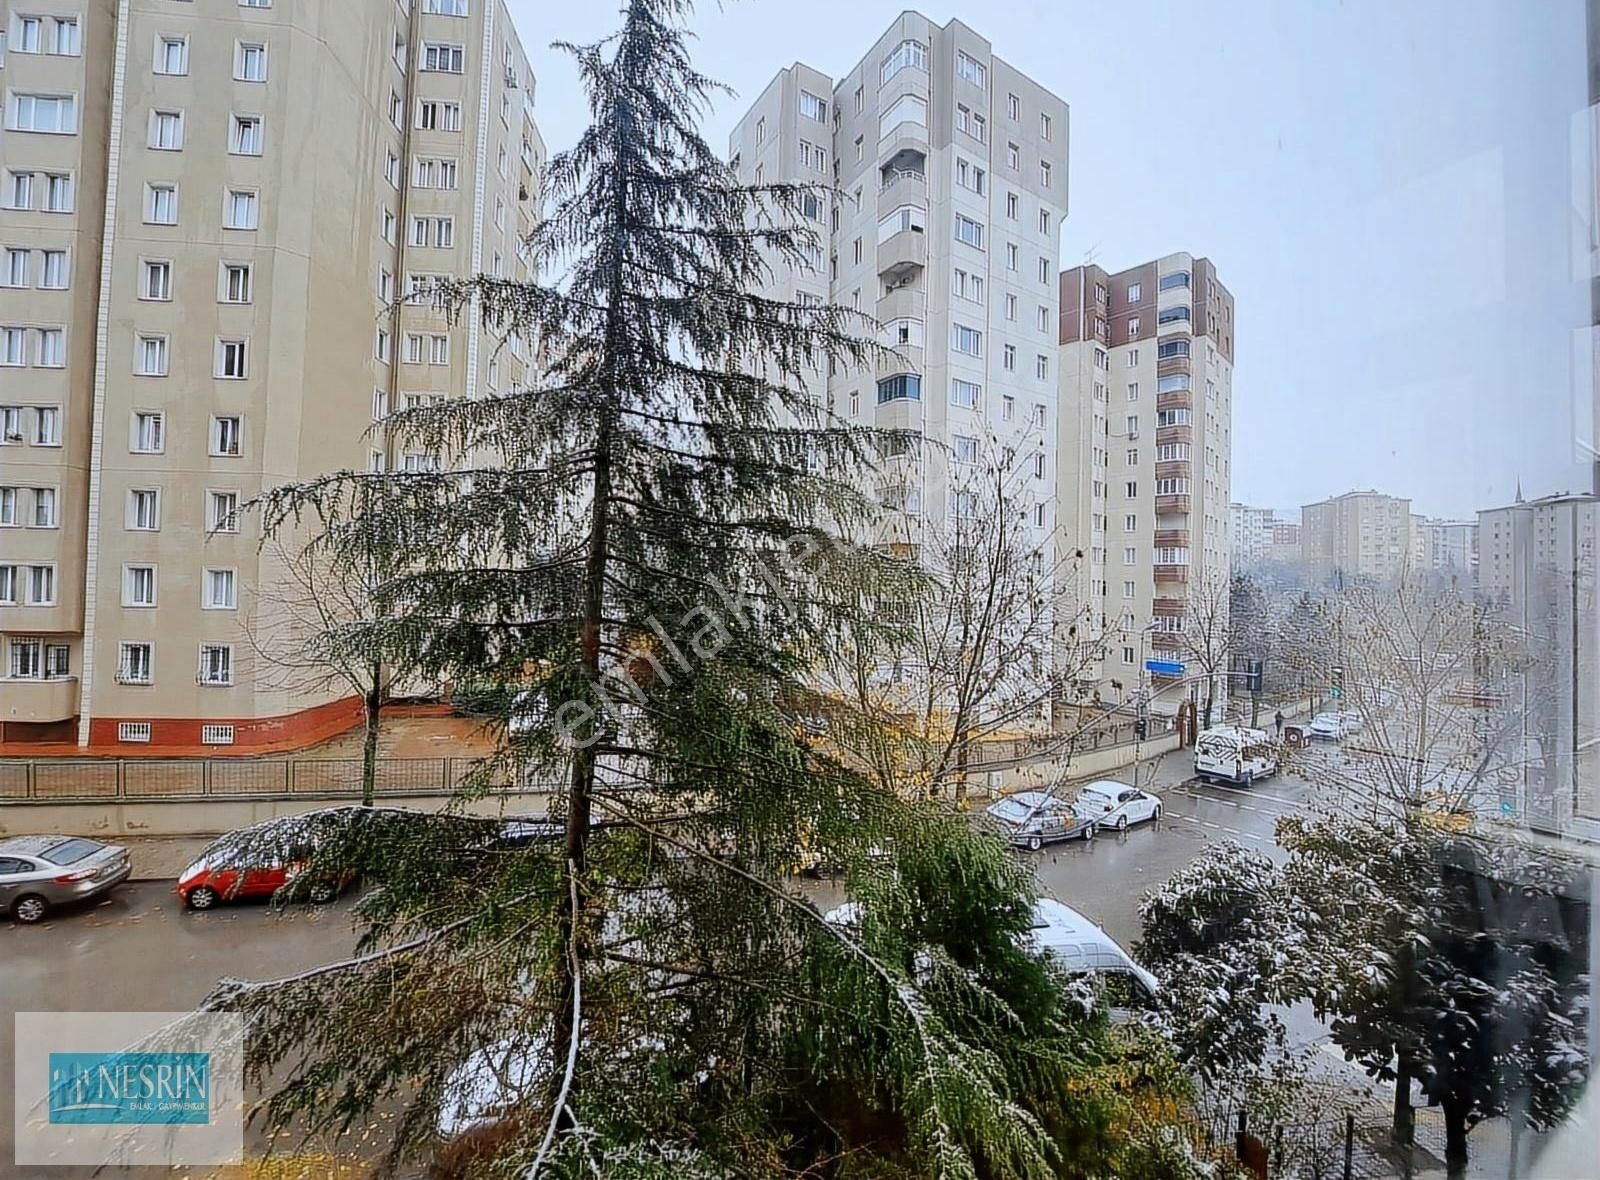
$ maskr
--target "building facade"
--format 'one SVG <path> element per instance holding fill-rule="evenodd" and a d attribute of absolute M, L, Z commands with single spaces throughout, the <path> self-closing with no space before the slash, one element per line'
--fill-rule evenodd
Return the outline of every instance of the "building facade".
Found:
<path fill-rule="evenodd" d="M 1370 491 L 1354 491 L 1302 507 L 1301 522 L 1302 558 L 1307 577 L 1314 583 L 1329 583 L 1343 579 L 1391 582 L 1413 567 L 1415 557 L 1410 500 Z"/>
<path fill-rule="evenodd" d="M 800 63 L 781 71 L 746 113 L 730 137 L 730 160 L 744 183 L 784 181 L 835 184 L 839 200 L 820 194 L 807 203 L 820 243 L 806 267 L 775 267 L 768 293 L 794 301 L 830 302 L 860 310 L 885 325 L 883 342 L 896 352 L 870 372 L 816 373 L 811 395 L 853 424 L 917 432 L 926 443 L 886 459 L 873 489 L 906 535 L 969 508 L 961 487 L 968 474 L 1003 461 L 1029 496 L 1032 526 L 1043 548 L 1054 534 L 1057 272 L 1059 230 L 1067 209 L 1068 108 L 1064 102 L 1002 60 L 982 36 L 955 19 L 941 27 L 915 11 L 901 14 L 852 69 L 837 77 Z"/>
<path fill-rule="evenodd" d="M 1234 502 L 1230 507 L 1230 548 L 1233 567 L 1240 570 L 1256 567 L 1269 560 L 1274 526 L 1276 522 L 1275 511 L 1269 508 L 1261 508 Z"/>
<path fill-rule="evenodd" d="M 1437 577 L 1453 579 L 1463 588 L 1475 586 L 1479 557 L 1477 521 L 1456 521 L 1433 518 L 1423 520 L 1425 568 Z"/>
<path fill-rule="evenodd" d="M 1273 524 L 1269 541 L 1268 560 L 1273 563 L 1283 565 L 1298 566 L 1302 560 L 1301 526 L 1298 522 L 1278 520 Z"/>
<path fill-rule="evenodd" d="M 1478 512 L 1478 586 L 1508 624 L 1526 638 L 1534 657 L 1522 705 L 1526 729 L 1537 742 L 1538 758 L 1526 766 L 1522 810 L 1528 824 L 1557 834 L 1579 829 L 1589 838 L 1600 838 L 1600 597 L 1596 593 L 1597 528 L 1600 524 L 1600 495 L 1558 494 Z"/>
<path fill-rule="evenodd" d="M 1114 274 L 1092 265 L 1069 269 L 1061 275 L 1059 473 L 1056 492 L 1067 536 L 1078 539 L 1089 563 L 1080 601 L 1091 621 L 1086 642 L 1105 659 L 1088 667 L 1085 683 L 1106 700 L 1125 700 L 1142 682 L 1144 661 L 1153 654 L 1181 661 L 1187 646 L 1185 627 L 1204 599 L 1226 608 L 1229 564 L 1234 301 L 1210 260 L 1179 252 Z M 1182 694 L 1157 677 L 1151 705 L 1169 712 Z"/>
<path fill-rule="evenodd" d="M 0 292 L 0 550 L 0 740 L 122 747 L 295 744 L 354 714 L 350 703 L 272 683 L 251 634 L 264 589 L 279 584 L 279 558 L 239 507 L 265 488 L 337 469 L 430 465 L 432 456 L 396 454 L 375 421 L 419 399 L 468 396 L 519 378 L 515 341 L 499 357 L 472 314 L 453 322 L 426 301 L 404 302 L 438 275 L 520 274 L 516 243 L 535 215 L 542 146 L 533 119 L 533 77 L 501 0 L 406 0 L 402 3 L 310 4 L 278 0 L 0 0 L 8 37 L 0 172 L 5 283 Z"/>

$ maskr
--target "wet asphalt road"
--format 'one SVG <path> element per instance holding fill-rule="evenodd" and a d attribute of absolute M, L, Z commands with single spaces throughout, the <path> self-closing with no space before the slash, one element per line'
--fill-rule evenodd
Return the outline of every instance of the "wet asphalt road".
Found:
<path fill-rule="evenodd" d="M 0 1095 L 0 1177 L 29 1174 L 12 1170 L 13 1113 L 10 1100 L 15 1012 L 79 1010 L 182 1010 L 199 1003 L 223 977 L 272 978 L 334 960 L 352 951 L 356 940 L 347 898 L 328 906 L 279 908 L 258 904 L 237 905 L 202 914 L 182 911 L 168 883 L 146 882 L 122 886 L 109 899 L 87 909 L 59 913 L 37 927 L 24 927 L 0 918 Z M 1191 860 L 1210 842 L 1227 837 L 1271 853 L 1273 825 L 1279 815 L 1306 806 L 1315 792 L 1309 783 L 1286 775 L 1245 791 L 1189 783 L 1193 754 L 1181 750 L 1144 767 L 1144 785 L 1162 796 L 1164 813 L 1160 821 L 1025 855 L 1036 864 L 1041 892 L 1062 900 L 1103 925 L 1116 940 L 1130 946 L 1139 936 L 1138 908 L 1141 897 Z M 67 1169 L 50 1169 L 52 1178 L 72 1175 Z"/>

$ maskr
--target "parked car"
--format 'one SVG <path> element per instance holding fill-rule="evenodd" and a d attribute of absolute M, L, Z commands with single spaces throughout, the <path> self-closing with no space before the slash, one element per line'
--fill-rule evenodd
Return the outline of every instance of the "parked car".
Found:
<path fill-rule="evenodd" d="M 19 923 L 38 923 L 56 907 L 84 901 L 107 894 L 128 877 L 132 869 L 127 849 L 85 838 L 57 835 L 0 838 L 0 914 L 10 913 Z"/>
<path fill-rule="evenodd" d="M 1258 779 L 1270 776 L 1278 771 L 1278 750 L 1266 730 L 1230 725 L 1207 729 L 1200 734 L 1195 745 L 1195 768 L 1197 777 L 1205 781 L 1221 781 L 1248 786 Z"/>
<path fill-rule="evenodd" d="M 1335 712 L 1326 712 L 1315 715 L 1306 731 L 1311 739 L 1323 741 L 1340 741 L 1347 731 L 1342 714 Z"/>
<path fill-rule="evenodd" d="M 1345 734 L 1355 733 L 1361 729 L 1363 724 L 1363 718 L 1360 710 L 1343 710 L 1339 715 L 1343 724 L 1343 730 Z"/>
<path fill-rule="evenodd" d="M 294 856 L 264 857 L 257 861 L 241 863 L 234 857 L 217 857 L 214 843 L 183 871 L 176 882 L 176 891 L 181 903 L 192 910 L 207 910 L 224 901 L 269 898 L 299 877 L 312 858 L 313 850 L 307 847 Z M 305 897 L 313 904 L 324 904 L 333 900 L 353 880 L 346 874 L 308 882 Z"/>
<path fill-rule="evenodd" d="M 1159 819 L 1162 809 L 1161 801 L 1155 796 L 1125 784 L 1110 780 L 1100 780 L 1088 784 L 1081 789 L 1072 809 L 1082 818 L 1094 822 L 1099 830 L 1108 827 L 1124 830 L 1132 823 Z"/>
<path fill-rule="evenodd" d="M 1036 851 L 1047 843 L 1076 839 L 1091 840 L 1096 833 L 1097 823 L 1092 819 L 1078 814 L 1069 803 L 1043 791 L 1024 791 L 1001 799 L 986 809 L 986 813 L 996 821 L 1014 845 Z"/>
<path fill-rule="evenodd" d="M 1097 924 L 1078 911 L 1052 898 L 1040 897 L 1035 902 L 1031 935 L 1034 944 L 1070 973 L 1102 972 L 1127 977 L 1146 997 L 1154 997 L 1160 984 L 1151 973 L 1134 961 L 1130 955 Z"/>

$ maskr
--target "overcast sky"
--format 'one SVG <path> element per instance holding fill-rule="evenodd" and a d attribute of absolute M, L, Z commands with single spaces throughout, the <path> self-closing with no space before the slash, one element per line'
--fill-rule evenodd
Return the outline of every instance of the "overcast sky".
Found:
<path fill-rule="evenodd" d="M 1292 0 L 939 2 L 920 9 L 940 23 L 955 16 L 991 40 L 995 51 L 1070 103 L 1070 214 L 1061 237 L 1064 266 L 1088 255 L 1111 271 L 1179 249 L 1211 257 L 1237 300 L 1233 497 L 1285 509 L 1361 486 L 1412 497 L 1416 511 L 1456 517 L 1510 499 L 1518 478 L 1529 495 L 1584 485 L 1574 448 L 1574 389 L 1590 382 L 1575 332 L 1587 315 L 1586 287 L 1575 281 L 1583 252 L 1579 111 L 1586 105 L 1582 0 Z M 724 7 L 703 3 L 693 20 L 697 66 L 738 91 L 711 115 L 706 135 L 719 149 L 740 113 L 779 68 L 800 60 L 836 77 L 848 71 L 905 4 L 878 0 L 733 0 Z M 571 144 L 587 116 L 573 67 L 549 42 L 594 40 L 613 30 L 618 18 L 613 4 L 508 0 L 537 77 L 537 119 L 552 152 Z"/>

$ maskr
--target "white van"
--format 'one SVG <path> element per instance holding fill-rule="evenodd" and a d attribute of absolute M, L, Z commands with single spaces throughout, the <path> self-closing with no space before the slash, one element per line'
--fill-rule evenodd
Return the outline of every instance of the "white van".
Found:
<path fill-rule="evenodd" d="M 1265 730 L 1239 726 L 1221 726 L 1202 731 L 1195 744 L 1195 775 L 1203 781 L 1225 782 L 1248 786 L 1257 780 L 1275 774 L 1278 769 L 1278 753 L 1276 745 Z"/>

